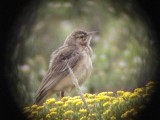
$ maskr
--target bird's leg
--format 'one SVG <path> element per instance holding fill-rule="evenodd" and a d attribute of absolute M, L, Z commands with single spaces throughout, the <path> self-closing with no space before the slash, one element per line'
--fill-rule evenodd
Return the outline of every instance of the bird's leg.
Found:
<path fill-rule="evenodd" d="M 58 99 L 62 98 L 63 96 L 64 98 L 64 91 L 59 91 L 61 92 L 56 93 Z"/>
<path fill-rule="evenodd" d="M 60 96 L 61 98 L 64 97 L 64 91 L 60 91 Z"/>

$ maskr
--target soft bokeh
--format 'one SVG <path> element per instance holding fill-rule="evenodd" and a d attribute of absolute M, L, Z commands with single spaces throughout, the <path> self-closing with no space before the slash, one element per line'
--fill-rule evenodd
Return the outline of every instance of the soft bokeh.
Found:
<path fill-rule="evenodd" d="M 49 61 L 51 53 L 56 49 L 62 45 L 65 39 L 73 30 L 78 29 L 83 29 L 89 31 L 98 31 L 98 35 L 96 35 L 91 44 L 94 52 L 93 59 L 93 69 L 91 77 L 83 84 L 81 88 L 84 93 L 97 93 L 105 91 L 132 90 L 145 84 L 147 81 L 152 79 L 152 75 L 153 69 L 151 69 L 152 63 L 152 42 L 150 38 L 151 33 L 148 27 L 146 22 L 143 20 L 141 15 L 136 12 L 135 8 L 135 4 L 130 2 L 129 0 L 123 1 L 117 0 L 116 2 L 111 0 L 102 0 L 100 3 L 99 0 L 81 0 L 73 1 L 75 0 L 66 1 L 62 0 L 56 1 L 51 0 L 47 0 L 41 2 L 41 3 L 33 13 L 34 13 L 31 18 L 27 18 L 29 22 L 22 25 L 20 29 L 19 37 L 21 38 L 21 42 L 17 44 L 15 52 L 14 57 L 18 59 L 18 71 L 19 81 L 17 81 L 16 91 L 17 91 L 19 96 L 16 101 L 21 101 L 20 106 L 23 106 L 27 104 L 31 104 L 34 100 L 35 93 L 40 83 L 48 68 Z M 77 94 L 75 90 L 71 93 L 66 94 L 72 96 Z"/>

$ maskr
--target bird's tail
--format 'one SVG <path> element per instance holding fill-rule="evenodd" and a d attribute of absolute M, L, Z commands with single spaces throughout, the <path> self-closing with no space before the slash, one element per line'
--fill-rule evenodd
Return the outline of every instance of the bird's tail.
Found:
<path fill-rule="evenodd" d="M 42 105 L 45 101 L 51 94 L 51 92 L 44 90 L 41 91 L 36 94 L 35 103 L 35 104 L 40 105 Z"/>

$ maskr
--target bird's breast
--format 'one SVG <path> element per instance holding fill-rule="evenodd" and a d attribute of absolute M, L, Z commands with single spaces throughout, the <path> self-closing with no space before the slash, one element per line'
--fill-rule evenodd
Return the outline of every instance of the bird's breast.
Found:
<path fill-rule="evenodd" d="M 79 82 L 79 84 L 82 84 L 84 81 L 85 80 L 90 76 L 92 69 L 92 61 L 90 55 L 85 51 L 83 51 L 82 54 L 83 57 L 82 58 L 79 62 L 77 68 L 74 69 L 76 69 L 74 75 L 75 73 L 75 75 L 77 78 Z"/>

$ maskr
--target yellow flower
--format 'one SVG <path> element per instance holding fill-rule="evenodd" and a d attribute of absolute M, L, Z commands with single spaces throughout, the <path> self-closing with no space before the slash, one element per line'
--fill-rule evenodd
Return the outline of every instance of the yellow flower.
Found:
<path fill-rule="evenodd" d="M 85 93 L 84 96 L 84 97 L 88 97 L 87 98 L 91 95 L 89 93 Z"/>
<path fill-rule="evenodd" d="M 113 105 L 117 105 L 118 104 L 118 100 L 113 100 Z"/>
<path fill-rule="evenodd" d="M 95 106 L 93 104 L 89 104 L 88 106 L 89 108 L 93 108 Z"/>
<path fill-rule="evenodd" d="M 38 111 L 44 109 L 44 106 L 38 106 L 37 109 Z"/>
<path fill-rule="evenodd" d="M 88 98 L 95 98 L 96 94 L 90 94 L 89 93 Z"/>
<path fill-rule="evenodd" d="M 66 102 L 66 103 L 71 104 L 72 104 L 72 101 L 74 100 L 69 100 L 67 101 Z"/>
<path fill-rule="evenodd" d="M 62 101 L 66 101 L 70 98 L 68 97 L 64 97 L 60 100 Z"/>
<path fill-rule="evenodd" d="M 141 88 L 136 88 L 134 91 L 134 92 L 141 93 L 143 92 L 143 89 Z"/>
<path fill-rule="evenodd" d="M 126 98 L 130 97 L 131 93 L 129 92 L 125 92 L 123 95 L 124 98 Z"/>
<path fill-rule="evenodd" d="M 31 111 L 30 107 L 25 107 L 24 109 L 24 113 L 26 113 Z"/>
<path fill-rule="evenodd" d="M 113 92 L 107 92 L 107 95 L 112 96 L 113 94 Z"/>
<path fill-rule="evenodd" d="M 88 120 L 86 116 L 84 116 L 79 119 L 81 120 Z"/>
<path fill-rule="evenodd" d="M 54 103 L 56 100 L 53 98 L 49 98 L 51 99 L 47 99 L 45 103 L 48 105 Z"/>
<path fill-rule="evenodd" d="M 110 100 L 110 97 L 108 96 L 97 96 L 96 98 L 101 101 L 105 100 L 109 101 L 107 100 Z"/>
<path fill-rule="evenodd" d="M 116 118 L 117 117 L 113 116 L 112 115 L 111 120 L 116 120 Z"/>
<path fill-rule="evenodd" d="M 74 104 L 76 104 L 82 100 L 80 99 L 75 99 L 75 100 L 71 102 Z"/>
<path fill-rule="evenodd" d="M 47 114 L 46 117 L 48 119 L 52 118 L 51 117 L 50 114 Z"/>
<path fill-rule="evenodd" d="M 123 103 L 125 100 L 121 97 L 120 96 L 117 100 L 120 102 L 118 103 Z"/>
<path fill-rule="evenodd" d="M 60 105 L 65 104 L 61 101 L 57 101 L 56 103 L 55 101 L 55 104 Z"/>
<path fill-rule="evenodd" d="M 130 113 L 135 111 L 135 109 L 133 108 L 129 110 Z"/>
<path fill-rule="evenodd" d="M 64 108 L 68 107 L 68 103 L 65 103 L 63 106 Z"/>
<path fill-rule="evenodd" d="M 48 111 L 53 112 L 54 112 L 58 109 L 56 108 L 52 108 Z"/>
<path fill-rule="evenodd" d="M 107 95 L 108 92 L 102 92 L 98 94 L 98 95 L 102 96 Z"/>
<path fill-rule="evenodd" d="M 57 112 L 52 112 L 51 111 L 50 116 L 53 116 L 57 114 Z"/>
<path fill-rule="evenodd" d="M 135 92 L 131 94 L 130 97 L 131 98 L 137 98 L 135 97 L 139 96 L 139 94 Z"/>
<path fill-rule="evenodd" d="M 109 109 L 107 110 L 103 113 L 103 115 L 107 115 L 110 116 L 111 114 L 111 110 Z"/>
<path fill-rule="evenodd" d="M 71 110 L 69 110 L 65 112 L 64 115 L 65 116 L 69 116 L 75 113 Z"/>
<path fill-rule="evenodd" d="M 74 96 L 76 97 L 72 97 L 75 99 L 80 99 L 80 96 Z"/>
<path fill-rule="evenodd" d="M 124 91 L 117 91 L 117 95 L 120 96 L 122 96 L 124 93 Z"/>
<path fill-rule="evenodd" d="M 84 103 L 81 101 L 80 101 L 76 103 L 76 106 L 82 106 Z"/>
<path fill-rule="evenodd" d="M 128 111 L 124 113 L 121 115 L 121 118 L 126 118 L 128 114 Z"/>
<path fill-rule="evenodd" d="M 153 81 L 149 81 L 146 86 L 153 86 L 155 83 Z"/>
<path fill-rule="evenodd" d="M 135 109 L 133 108 L 129 110 L 128 110 L 120 116 L 122 117 L 120 118 L 125 118 L 134 113 L 136 113 Z"/>
<path fill-rule="evenodd" d="M 37 105 L 32 105 L 31 108 L 33 109 L 37 108 Z"/>
<path fill-rule="evenodd" d="M 31 108 L 29 107 L 25 107 L 24 110 L 29 110 Z"/>
<path fill-rule="evenodd" d="M 153 90 L 153 83 L 149 83 L 151 84 L 148 84 L 144 87 L 140 88 L 136 88 L 133 92 L 118 91 L 117 90 L 116 95 L 112 92 L 102 92 L 98 94 L 84 94 L 85 98 L 86 101 L 91 111 L 90 113 L 84 108 L 84 104 L 80 96 L 70 97 L 64 97 L 60 100 L 57 101 L 53 98 L 47 100 L 44 104 L 46 106 L 40 106 L 34 105 L 36 104 L 24 108 L 24 112 L 26 112 L 27 117 L 31 118 L 43 120 L 44 119 L 55 119 L 53 120 L 63 119 L 67 120 L 72 119 L 87 120 L 102 119 L 106 119 L 115 120 L 120 117 L 122 118 L 120 119 L 125 119 L 129 120 L 135 117 L 141 109 L 144 109 L 144 105 L 151 97 L 151 93 Z M 119 113 L 123 113 L 122 112 L 124 113 L 119 116 Z M 140 105 L 138 106 L 134 106 L 135 104 Z M 102 113 L 103 113 L 102 116 L 98 114 Z M 117 112 L 116 108 L 117 110 L 118 108 L 118 114 Z M 134 107 L 136 108 L 134 110 L 133 106 Z M 101 111 L 97 111 L 97 109 L 99 110 Z M 39 111 L 42 110 L 44 111 Z"/>
<path fill-rule="evenodd" d="M 96 115 L 94 113 L 90 113 L 89 116 L 90 117 L 95 117 Z"/>
<path fill-rule="evenodd" d="M 107 107 L 111 104 L 109 102 L 105 102 L 103 105 L 103 107 Z"/>
<path fill-rule="evenodd" d="M 33 111 L 32 114 L 33 116 L 37 116 L 38 115 L 38 111 Z"/>
<path fill-rule="evenodd" d="M 83 114 L 83 113 L 87 113 L 87 110 L 85 109 L 80 109 L 79 112 Z"/>
<path fill-rule="evenodd" d="M 95 102 L 99 103 L 101 101 L 99 99 L 95 98 Z"/>
<path fill-rule="evenodd" d="M 93 99 L 87 99 L 87 103 L 91 104 L 95 102 L 95 100 Z"/>

